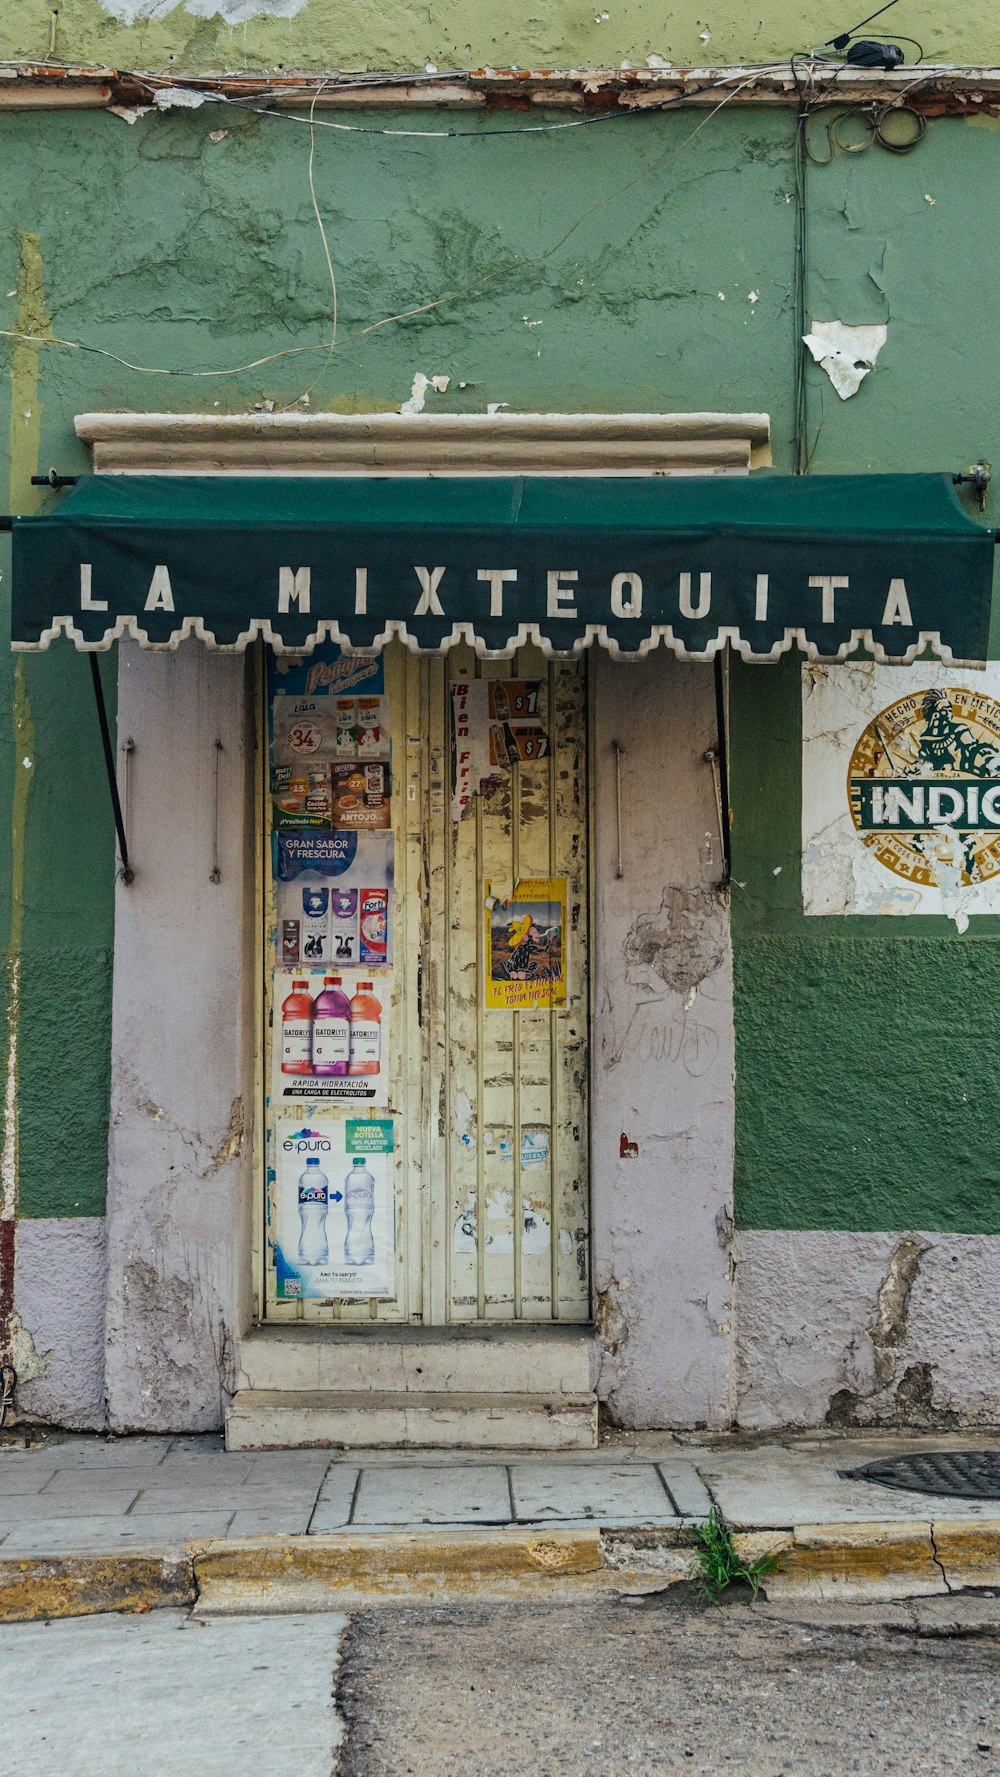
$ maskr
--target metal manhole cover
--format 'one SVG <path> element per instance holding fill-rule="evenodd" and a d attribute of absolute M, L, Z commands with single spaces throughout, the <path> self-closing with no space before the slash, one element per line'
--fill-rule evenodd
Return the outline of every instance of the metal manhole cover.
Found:
<path fill-rule="evenodd" d="M 873 1462 L 851 1471 L 841 1471 L 842 1478 L 859 1479 L 888 1487 L 924 1493 L 973 1499 L 1000 1499 L 1000 1450 L 970 1450 L 966 1451 L 918 1452 Z"/>

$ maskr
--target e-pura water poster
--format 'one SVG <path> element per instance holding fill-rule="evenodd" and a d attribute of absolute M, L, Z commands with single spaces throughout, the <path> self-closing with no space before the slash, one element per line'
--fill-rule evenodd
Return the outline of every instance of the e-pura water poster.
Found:
<path fill-rule="evenodd" d="M 267 673 L 269 840 L 268 956 L 270 983 L 268 1091 L 268 1236 L 277 1301 L 391 1299 L 395 1293 L 394 1131 L 389 1106 L 390 983 L 393 964 L 394 897 L 390 712 L 380 656 L 344 656 L 331 644 L 305 657 L 271 656 Z"/>

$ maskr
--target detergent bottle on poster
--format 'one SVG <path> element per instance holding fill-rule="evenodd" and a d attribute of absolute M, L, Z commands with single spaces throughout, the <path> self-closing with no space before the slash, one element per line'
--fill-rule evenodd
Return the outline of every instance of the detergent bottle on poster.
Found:
<path fill-rule="evenodd" d="M 372 1225 L 375 1203 L 375 1179 L 367 1168 L 363 1157 L 354 1157 L 351 1170 L 344 1181 L 345 1208 L 347 1219 L 347 1230 L 344 1249 L 344 1262 L 355 1267 L 374 1263 L 375 1252 Z"/>
<path fill-rule="evenodd" d="M 372 982 L 360 982 L 351 1002 L 350 1058 L 348 1071 L 351 1076 L 378 1075 L 381 1064 L 381 1029 L 382 1005 L 374 995 Z"/>
<path fill-rule="evenodd" d="M 351 1002 L 341 988 L 341 976 L 325 975 L 323 989 L 315 1000 L 312 1042 L 312 1072 L 318 1076 L 346 1076 L 350 1057 Z"/>
<path fill-rule="evenodd" d="M 312 1029 L 313 1005 L 306 980 L 293 979 L 291 992 L 282 1004 L 281 1047 L 281 1070 L 283 1074 L 299 1075 L 312 1073 Z"/>
<path fill-rule="evenodd" d="M 322 1170 L 318 1158 L 308 1158 L 298 1186 L 298 1201 L 300 1228 L 298 1259 L 301 1264 L 313 1266 L 325 1264 L 328 1259 L 328 1245 L 326 1229 L 328 1210 L 328 1178 Z"/>

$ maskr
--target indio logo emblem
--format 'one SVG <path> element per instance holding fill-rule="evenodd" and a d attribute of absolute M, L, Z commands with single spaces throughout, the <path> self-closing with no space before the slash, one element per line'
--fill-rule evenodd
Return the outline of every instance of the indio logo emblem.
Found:
<path fill-rule="evenodd" d="M 1000 874 L 1000 701 L 965 687 L 921 689 L 885 708 L 862 732 L 851 757 L 847 783 L 852 820 L 864 843 L 884 866 L 917 885 L 944 888 L 980 882 Z"/>

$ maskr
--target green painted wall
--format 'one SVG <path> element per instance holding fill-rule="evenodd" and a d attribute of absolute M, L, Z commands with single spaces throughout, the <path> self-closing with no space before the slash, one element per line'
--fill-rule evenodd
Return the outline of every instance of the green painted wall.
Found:
<path fill-rule="evenodd" d="M 653 0 L 621 0 L 573 8 L 563 5 L 541 8 L 527 0 L 498 7 L 487 0 L 456 0 L 432 13 L 420 9 L 332 0 L 229 0 L 68 0 L 18 0 L 0 21 L 0 56 L 104 62 L 120 67 L 198 71 L 249 68 L 423 69 L 429 60 L 442 69 L 514 66 L 536 68 L 644 66 L 648 57 L 697 66 L 785 60 L 851 27 L 866 9 L 807 0 L 792 9 L 784 0 L 760 0 L 750 13 L 740 0 L 717 0 L 714 5 L 653 4 Z M 928 61 L 1000 64 L 1000 28 L 993 10 L 935 6 L 928 0 L 909 0 L 896 17 L 871 28 L 891 35 L 891 26 L 923 42 Z"/>
<path fill-rule="evenodd" d="M 777 466 L 791 466 L 794 218 L 790 111 L 645 115 L 598 128 L 480 140 L 404 139 L 318 130 L 314 179 L 337 279 L 338 339 L 330 352 L 331 289 L 308 186 L 309 131 L 296 124 L 207 107 L 127 124 L 102 113 L 0 115 L 0 298 L 7 321 L 74 345 L 1 345 L 4 438 L 12 439 L 11 503 L 26 511 L 33 467 L 85 468 L 72 415 L 95 408 L 242 411 L 266 403 L 357 411 L 400 407 L 418 371 L 452 378 L 428 409 L 755 409 L 771 413 Z M 798 904 L 798 675 L 794 664 L 733 671 L 733 734 L 738 1073 L 738 1219 L 744 1226 L 995 1227 L 988 1056 L 1000 986 L 994 921 L 975 920 L 965 938 L 932 921 L 803 920 Z M 935 121 L 912 156 L 866 152 L 809 171 L 809 315 L 889 324 L 888 344 L 858 397 L 841 404 L 819 369 L 810 370 L 809 434 L 816 471 L 961 467 L 983 453 L 996 463 L 1000 370 L 990 345 L 1000 238 L 1000 132 L 953 119 Z M 1 899 L 7 949 L 22 956 L 18 1033 L 20 1202 L 25 1214 L 97 1212 L 105 1173 L 113 840 L 85 662 L 65 648 L 5 672 L 4 821 L 14 837 Z M 360 114 L 353 122 L 433 130 L 456 116 Z M 957 1046 L 956 1019 L 974 1035 Z"/>

